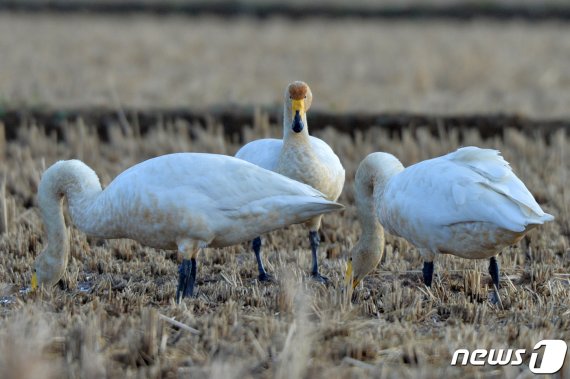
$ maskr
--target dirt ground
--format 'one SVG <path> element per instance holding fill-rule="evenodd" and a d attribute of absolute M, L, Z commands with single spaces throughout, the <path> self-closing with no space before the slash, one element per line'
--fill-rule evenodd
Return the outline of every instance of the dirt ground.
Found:
<path fill-rule="evenodd" d="M 106 186 L 122 170 L 146 158 L 171 152 L 192 151 L 233 154 L 240 146 L 224 137 L 221 125 L 210 125 L 205 129 L 180 122 L 160 126 L 143 137 L 115 128 L 109 143 L 103 143 L 81 122 L 69 125 L 61 142 L 32 125 L 22 125 L 18 139 L 7 144 L 0 139 L 0 176 L 4 183 L 0 206 L 5 233 L 0 237 L 0 371 L 3 378 L 116 377 L 268 378 L 453 377 L 531 378 L 527 363 L 534 344 L 543 339 L 570 339 L 570 211 L 568 137 L 560 132 L 548 144 L 541 136 L 531 138 L 514 131 L 506 131 L 505 138 L 481 139 L 476 131 L 469 132 L 461 142 L 457 130 L 435 137 L 420 128 L 414 135 L 404 130 L 401 138 L 393 138 L 374 128 L 353 138 L 330 129 L 317 132 L 340 156 L 347 172 L 347 182 L 340 200 L 347 210 L 325 217 L 322 231 L 321 258 L 323 272 L 332 282 L 328 287 L 306 279 L 311 259 L 307 231 L 298 225 L 272 233 L 265 238 L 264 249 L 268 268 L 278 279 L 272 284 L 258 283 L 254 258 L 248 244 L 217 250 L 207 249 L 200 254 L 196 298 L 186 300 L 178 307 L 174 302 L 178 264 L 176 252 L 152 250 L 129 240 L 103 241 L 89 238 L 70 225 L 71 256 L 65 277 L 57 286 L 34 293 L 27 292 L 33 261 L 46 241 L 34 194 L 42 171 L 58 159 L 79 158 L 92 167 Z M 356 290 L 355 302 L 351 304 L 340 289 L 348 253 L 359 237 L 352 184 L 357 164 L 371 151 L 388 151 L 399 157 L 405 165 L 448 152 L 462 145 L 499 148 L 544 209 L 557 217 L 555 221 L 536 229 L 515 246 L 509 247 L 500 255 L 502 307 L 489 303 L 490 281 L 486 261 L 473 261 L 444 256 L 437 261 L 434 287 L 428 291 L 421 283 L 422 262 L 415 248 L 403 240 L 388 236 L 383 262 Z M 450 367 L 451 356 L 457 348 L 508 348 L 526 349 L 525 364 L 514 367 Z M 264 117 L 258 117 L 254 128 L 245 132 L 247 140 L 281 134 L 281 126 L 270 125 Z M 160 319 L 165 315 L 199 331 L 199 335 Z M 570 376 L 568 357 L 561 375 Z"/>
<path fill-rule="evenodd" d="M 269 20 L 130 16 L 124 17 L 4 14 L 0 15 L 0 104 L 3 108 L 46 107 L 57 109 L 82 106 L 171 107 L 183 106 L 197 108 L 231 104 L 250 105 L 279 105 L 286 83 L 296 79 L 307 80 L 315 94 L 314 109 L 339 112 L 356 111 L 375 112 L 392 111 L 456 114 L 467 113 L 520 113 L 531 117 L 548 118 L 567 117 L 570 100 L 570 27 L 563 23 L 492 22 L 488 21 L 428 22 L 341 20 L 332 21 L 313 19 L 297 22 L 287 19 L 273 18 Z"/>

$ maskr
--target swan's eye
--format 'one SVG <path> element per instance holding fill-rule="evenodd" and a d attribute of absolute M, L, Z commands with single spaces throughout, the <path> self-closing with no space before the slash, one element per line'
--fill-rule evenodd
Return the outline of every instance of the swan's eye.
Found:
<path fill-rule="evenodd" d="M 293 99 L 291 95 L 290 97 L 291 101 Z"/>
<path fill-rule="evenodd" d="M 305 94 L 304 98 L 306 99 L 307 97 Z"/>

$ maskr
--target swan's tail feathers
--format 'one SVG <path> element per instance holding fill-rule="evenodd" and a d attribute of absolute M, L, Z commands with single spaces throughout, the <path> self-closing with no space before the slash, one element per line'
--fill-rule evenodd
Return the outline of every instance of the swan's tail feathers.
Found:
<path fill-rule="evenodd" d="M 257 200 L 237 209 L 230 210 L 225 208 L 223 214 L 233 222 L 229 223 L 234 226 L 236 221 L 242 225 L 240 240 L 251 239 L 263 234 L 295 224 L 301 224 L 321 215 L 332 212 L 341 210 L 345 207 L 340 204 L 326 199 L 319 196 L 307 195 L 280 195 Z M 249 238 L 245 238 L 246 234 Z"/>
<path fill-rule="evenodd" d="M 256 231 L 257 235 L 285 227 L 289 225 L 302 223 L 320 215 L 341 210 L 345 207 L 338 203 L 331 201 L 319 196 L 305 195 L 301 196 L 297 195 L 281 195 L 263 199 L 250 203 L 246 206 L 236 210 L 235 211 L 234 217 L 241 220 L 246 214 L 249 224 L 257 226 L 260 230 Z"/>
<path fill-rule="evenodd" d="M 300 220 L 294 223 L 304 222 L 314 217 L 324 214 L 342 210 L 344 207 L 342 204 L 327 200 L 323 198 L 315 197 L 300 197 L 289 203 L 290 204 L 286 212 L 296 216 L 295 217 Z"/>
<path fill-rule="evenodd" d="M 529 220 L 528 224 L 531 225 L 538 225 L 546 223 L 544 222 L 549 222 L 554 220 L 556 218 L 552 215 L 547 213 L 543 213 L 542 215 L 538 216 L 538 215 Z"/>
<path fill-rule="evenodd" d="M 547 222 L 553 221 L 555 218 L 554 216 L 547 213 L 543 213 L 542 215 L 538 216 L 539 215 L 534 215 L 534 217 L 526 219 L 522 229 L 523 229 L 525 233 Z"/>
<path fill-rule="evenodd" d="M 527 208 L 523 205 L 519 204 L 519 209 L 523 210 L 523 214 L 521 215 L 519 213 L 519 218 L 522 216 L 522 220 L 518 221 L 520 224 L 519 230 L 528 230 L 545 223 L 554 220 L 554 216 L 545 212 L 541 208 L 539 213 L 535 213 L 529 208 Z"/>

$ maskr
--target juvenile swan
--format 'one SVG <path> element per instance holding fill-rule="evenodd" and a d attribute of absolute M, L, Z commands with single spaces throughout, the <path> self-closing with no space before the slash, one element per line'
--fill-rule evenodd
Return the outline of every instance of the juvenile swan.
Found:
<path fill-rule="evenodd" d="M 338 157 L 328 145 L 320 139 L 309 135 L 306 114 L 312 104 L 312 94 L 308 85 L 300 80 L 288 85 L 284 98 L 283 133 L 283 139 L 264 139 L 251 142 L 244 146 L 237 152 L 236 157 L 250 162 L 269 170 L 275 171 L 288 177 L 307 184 L 320 191 L 331 201 L 336 201 L 342 192 L 345 179 L 345 171 Z M 319 273 L 318 262 L 318 248 L 320 241 L 318 231 L 320 227 L 322 216 L 318 215 L 305 224 L 309 229 L 309 237 L 312 253 L 312 278 L 325 283 L 328 279 Z M 261 259 L 261 238 L 257 237 L 253 241 L 252 245 L 258 265 L 259 279 L 263 281 L 271 280 L 271 276 L 267 274 Z"/>
<path fill-rule="evenodd" d="M 405 169 L 398 159 L 388 153 L 371 153 L 361 163 L 356 174 L 355 185 L 358 215 L 363 230 L 362 237 L 352 251 L 345 278 L 353 276 L 353 288 L 380 262 L 384 245 L 384 235 L 382 226 L 390 233 L 404 238 L 416 246 L 424 258 L 423 277 L 426 285 L 431 286 L 433 271 L 433 261 L 437 254 L 450 254 L 469 259 L 490 258 L 489 272 L 497 290 L 499 286 L 499 269 L 495 256 L 504 248 L 519 241 L 529 230 L 555 218 L 542 210 L 521 180 L 517 178 L 498 151 L 473 147 L 464 147 L 452 153 L 412 165 Z"/>
<path fill-rule="evenodd" d="M 192 295 L 197 269 L 196 258 L 200 247 L 223 247 L 249 240 L 260 234 L 292 224 L 303 222 L 319 215 L 341 209 L 342 205 L 325 199 L 323 194 L 308 186 L 236 158 L 212 154 L 183 153 L 162 156 L 139 163 L 122 173 L 103 190 L 95 172 L 79 160 L 58 161 L 43 173 L 38 190 L 38 202 L 49 243 L 36 259 L 32 287 L 53 285 L 62 277 L 68 261 L 69 245 L 63 214 L 63 197 L 67 198 L 71 218 L 76 227 L 87 234 L 101 238 L 129 238 L 151 247 L 162 249 L 177 249 L 185 258 L 180 267 L 176 299 Z"/>

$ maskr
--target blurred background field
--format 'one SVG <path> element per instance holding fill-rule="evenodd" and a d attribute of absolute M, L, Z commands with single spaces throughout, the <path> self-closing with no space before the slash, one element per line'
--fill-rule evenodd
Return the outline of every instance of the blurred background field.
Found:
<path fill-rule="evenodd" d="M 415 10 L 423 7 L 497 9 L 561 10 L 559 17 L 454 17 L 372 17 L 316 16 L 295 18 L 283 12 L 261 17 L 246 15 L 248 7 L 279 5 L 303 10 L 304 2 L 250 1 L 211 2 L 243 9 L 233 16 L 140 12 L 59 11 L 48 4 L 156 4 L 160 1 L 122 2 L 118 0 L 45 2 L 39 1 L 0 2 L 0 378 L 75 377 L 95 378 L 340 377 L 485 377 L 532 378 L 527 366 L 452 368 L 449 363 L 455 348 L 525 348 L 529 354 L 536 342 L 546 338 L 570 339 L 570 210 L 568 140 L 570 89 L 570 23 L 564 19 L 565 2 L 432 0 L 423 2 L 358 0 L 350 5 L 362 9 L 402 6 Z M 347 210 L 325 217 L 321 235 L 323 271 L 333 282 L 327 287 L 306 280 L 310 259 L 305 230 L 296 226 L 270 234 L 265 245 L 268 268 L 278 276 L 275 284 L 257 283 L 255 261 L 248 244 L 202 252 L 199 261 L 197 296 L 178 307 L 174 303 L 178 258 L 175 252 L 153 250 L 125 240 L 100 242 L 71 227 L 71 259 L 65 278 L 55 287 L 31 294 L 26 291 L 33 261 L 45 243 L 35 195 L 42 170 L 60 159 L 80 158 L 96 170 L 104 186 L 127 167 L 151 157 L 172 152 L 193 151 L 232 154 L 244 143 L 257 138 L 282 136 L 279 117 L 284 89 L 293 80 L 305 80 L 313 90 L 314 134 L 325 140 L 339 154 L 348 174 L 341 199 Z M 421 283 L 421 260 L 414 246 L 389 235 L 382 264 L 358 287 L 354 304 L 340 290 L 347 257 L 360 232 L 355 213 L 352 183 L 357 164 L 371 151 L 393 152 L 405 165 L 446 153 L 464 145 L 499 148 L 544 209 L 557 220 L 536 230 L 498 257 L 503 275 L 502 306 L 492 305 L 487 298 L 490 288 L 486 262 L 444 256 L 436 264 L 437 279 L 430 292 Z M 325 10 L 346 6 L 338 0 L 319 0 L 311 6 Z M 160 319 L 161 315 L 173 318 L 200 331 L 200 336 Z M 46 5 L 44 9 L 8 11 L 15 3 Z M 199 118 L 178 117 L 173 110 L 201 114 Z M 568 359 L 558 378 L 570 376 L 570 363 Z M 153 114 L 140 124 L 144 112 Z M 179 0 L 174 4 L 201 4 Z"/>
<path fill-rule="evenodd" d="M 312 19 L 299 22 L 286 18 L 254 19 L 187 18 L 174 16 L 156 17 L 133 15 L 123 17 L 94 16 L 0 14 L 0 48 L 3 53 L 0 68 L 0 102 L 4 107 L 41 106 L 59 109 L 93 105 L 114 107 L 118 104 L 129 107 L 204 107 L 229 104 L 250 105 L 280 105 L 285 85 L 299 78 L 310 84 L 315 94 L 314 108 L 334 112 L 358 111 L 365 112 L 406 111 L 426 113 L 514 113 L 543 118 L 568 117 L 570 98 L 570 28 L 560 23 L 540 23 L 476 21 L 458 22 L 351 20 Z"/>

